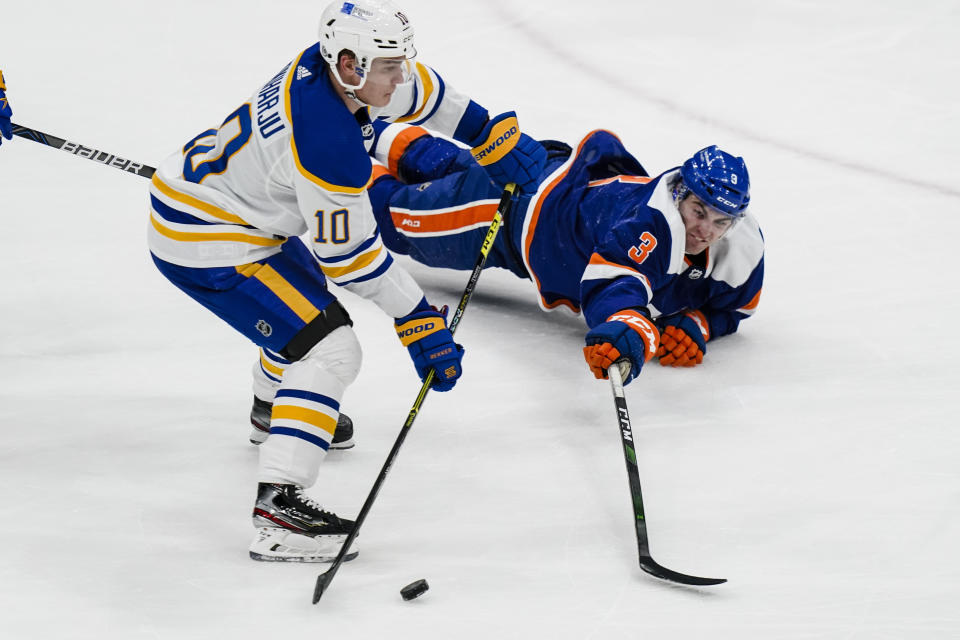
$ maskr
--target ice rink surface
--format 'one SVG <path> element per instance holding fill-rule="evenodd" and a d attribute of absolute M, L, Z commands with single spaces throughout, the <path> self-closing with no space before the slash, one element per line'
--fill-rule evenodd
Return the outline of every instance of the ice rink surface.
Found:
<path fill-rule="evenodd" d="M 93 640 L 318 638 L 465 639 L 951 639 L 960 637 L 960 383 L 956 243 L 960 235 L 960 2 L 808 0 L 707 2 L 407 1 L 402 5 L 416 26 L 420 59 L 494 113 L 515 108 L 527 133 L 574 142 L 593 128 L 613 129 L 653 174 L 668 169 L 710 143 L 746 157 L 753 181 L 752 206 L 768 240 L 766 282 L 758 313 L 735 335 L 710 344 L 705 364 L 690 371 L 648 366 L 628 389 L 654 558 L 676 571 L 730 579 L 724 586 L 695 589 L 660 582 L 639 571 L 624 467 L 609 386 L 590 377 L 581 357 L 582 319 L 538 310 L 531 285 L 504 272 L 486 271 L 457 334 L 467 350 L 464 379 L 452 394 L 431 393 L 360 535 L 358 560 L 345 564 L 318 607 L 309 603 L 315 577 L 326 565 L 268 565 L 247 559 L 257 451 L 246 441 L 254 347 L 160 277 L 147 256 L 147 181 L 18 138 L 0 150 L 0 359 L 0 414 L 5 429 L 0 448 L 0 606 L 3 638 Z M 39 2 L 5 1 L 0 56 L 17 122 L 152 165 L 225 116 L 314 39 L 321 4 L 295 1 Z M 312 494 L 343 516 L 358 512 L 420 386 L 387 318 L 370 302 L 342 293 L 365 349 L 364 369 L 343 403 L 357 425 L 357 448 L 328 457 Z M 456 304 L 468 274 L 410 266 L 433 302 Z M 432 589 L 417 601 L 402 602 L 399 588 L 424 577 Z"/>

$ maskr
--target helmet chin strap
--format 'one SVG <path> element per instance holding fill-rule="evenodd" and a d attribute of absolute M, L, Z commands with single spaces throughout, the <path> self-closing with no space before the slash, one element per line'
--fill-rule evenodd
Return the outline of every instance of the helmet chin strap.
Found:
<path fill-rule="evenodd" d="M 357 103 L 362 107 L 368 107 L 371 106 L 356 95 L 355 91 L 348 89 L 345 91 L 345 95 Z"/>
<path fill-rule="evenodd" d="M 357 96 L 356 91 L 360 89 L 365 85 L 366 79 L 366 73 L 361 69 L 357 69 L 361 82 L 357 85 L 346 84 L 341 77 L 339 72 L 334 65 L 328 65 L 335 80 L 344 91 L 346 96 L 356 102 L 363 107 L 369 107 L 370 105 Z"/>

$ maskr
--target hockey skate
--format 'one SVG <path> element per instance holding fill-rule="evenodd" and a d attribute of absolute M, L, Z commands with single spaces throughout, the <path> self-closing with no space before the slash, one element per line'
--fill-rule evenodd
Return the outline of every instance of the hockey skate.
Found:
<path fill-rule="evenodd" d="M 353 521 L 341 518 L 330 512 L 322 510 L 318 504 L 303 493 L 303 489 L 295 485 L 260 483 L 253 513 L 253 523 L 257 530 L 255 538 L 249 549 L 250 558 L 260 561 L 287 562 L 333 562 L 354 525 Z M 351 560 L 358 555 L 355 543 L 343 560 Z"/>
<path fill-rule="evenodd" d="M 271 414 L 273 405 L 254 396 L 250 417 L 252 428 L 249 439 L 252 444 L 258 445 L 265 441 L 269 434 Z M 349 417 L 342 413 L 339 416 L 333 439 L 330 446 L 331 450 L 342 450 L 354 447 L 355 443 L 353 439 L 353 423 Z"/>

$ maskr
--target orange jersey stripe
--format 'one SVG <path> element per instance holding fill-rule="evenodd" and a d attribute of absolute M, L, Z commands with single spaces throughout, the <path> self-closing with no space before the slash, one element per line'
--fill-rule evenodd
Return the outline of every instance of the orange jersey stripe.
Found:
<path fill-rule="evenodd" d="M 381 177 L 385 175 L 391 175 L 391 172 L 387 168 L 382 165 L 378 164 L 374 164 L 373 167 L 372 178 L 371 182 L 375 182 Z"/>
<path fill-rule="evenodd" d="M 652 295 L 652 286 L 647 276 L 631 266 L 624 265 L 607 260 L 597 253 L 593 253 L 589 261 L 589 265 L 603 265 L 622 269 L 629 270 L 634 277 L 638 277 L 643 283 L 648 292 L 648 295 Z"/>
<path fill-rule="evenodd" d="M 589 264 L 599 264 L 628 269 L 632 271 L 636 271 L 636 269 L 631 266 L 617 263 L 608 260 L 604 258 L 598 253 L 593 253 L 590 258 Z"/>
<path fill-rule="evenodd" d="M 487 203 L 447 212 L 425 215 L 415 215 L 401 211 L 391 211 L 391 215 L 395 228 L 404 233 L 435 233 L 454 232 L 469 226 L 492 222 L 499 204 L 495 203 Z"/>
<path fill-rule="evenodd" d="M 529 216 L 530 221 L 528 225 L 527 237 L 523 249 L 524 256 L 528 265 L 531 264 L 530 253 L 530 248 L 534 237 L 542 206 L 545 200 L 556 186 L 564 179 L 569 171 L 569 166 L 549 184 L 537 198 L 535 205 Z M 587 140 L 595 133 L 607 130 L 597 129 L 587 134 L 580 143 L 576 151 L 571 156 L 571 160 L 575 160 Z M 555 303 L 549 303 L 540 295 L 543 306 L 549 309 L 565 303 L 579 313 L 578 308 L 566 301 L 559 301 Z M 540 292 L 541 284 L 536 274 L 531 270 L 531 276 Z M 613 132 L 608 131 L 612 136 L 617 137 Z"/>
<path fill-rule="evenodd" d="M 761 288 L 750 301 L 740 309 L 745 310 L 753 310 L 758 306 L 760 297 L 762 292 Z"/>
<path fill-rule="evenodd" d="M 644 176 L 624 175 L 619 175 L 608 178 L 590 181 L 587 187 L 594 187 L 609 184 L 614 182 L 633 183 L 645 184 L 650 182 L 653 178 Z"/>
<path fill-rule="evenodd" d="M 541 297 L 542 303 L 545 309 L 551 310 L 561 306 L 565 306 L 575 313 L 580 313 L 581 309 L 571 301 L 567 299 L 559 299 L 553 302 L 549 302 Z"/>

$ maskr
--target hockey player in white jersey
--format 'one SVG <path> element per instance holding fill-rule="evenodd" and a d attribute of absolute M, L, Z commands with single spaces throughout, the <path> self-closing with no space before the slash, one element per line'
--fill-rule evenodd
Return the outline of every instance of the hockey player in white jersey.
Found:
<path fill-rule="evenodd" d="M 325 286 L 327 279 L 375 302 L 390 317 L 422 380 L 435 371 L 434 389 L 451 390 L 461 375 L 462 347 L 454 343 L 443 313 L 428 304 L 420 287 L 391 257 L 381 240 L 367 192 L 373 170 L 368 152 L 374 135 L 371 119 L 418 124 L 482 150 L 490 180 L 501 186 L 512 181 L 528 189 L 542 170 L 547 156 L 542 146 L 520 132 L 513 112 L 490 118 L 486 110 L 445 83 L 439 73 L 414 60 L 413 26 L 390 0 L 358 0 L 331 4 L 322 13 L 319 42 L 306 49 L 228 115 L 220 126 L 200 133 L 159 165 L 150 190 L 149 248 L 159 269 L 169 280 L 262 348 L 254 372 L 254 424 L 269 422 L 269 436 L 261 435 L 259 485 L 253 516 L 257 533 L 249 551 L 253 559 L 276 561 L 331 561 L 354 523 L 325 511 L 303 492 L 317 481 L 318 467 L 330 446 L 350 445 L 341 432 L 340 399 L 359 371 L 362 353 L 347 312 Z"/>

